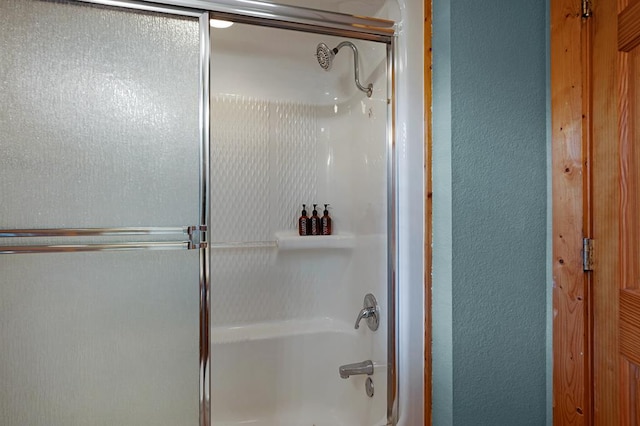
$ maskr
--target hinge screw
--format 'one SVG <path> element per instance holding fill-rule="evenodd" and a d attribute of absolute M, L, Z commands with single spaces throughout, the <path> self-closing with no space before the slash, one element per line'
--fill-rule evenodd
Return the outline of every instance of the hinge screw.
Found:
<path fill-rule="evenodd" d="M 587 18 L 591 17 L 592 13 L 591 6 L 591 1 L 589 0 L 582 0 L 582 18 Z"/>

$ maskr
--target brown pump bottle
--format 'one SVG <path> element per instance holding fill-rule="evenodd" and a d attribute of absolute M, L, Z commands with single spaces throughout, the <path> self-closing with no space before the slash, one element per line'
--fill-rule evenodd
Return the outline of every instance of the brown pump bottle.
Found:
<path fill-rule="evenodd" d="M 321 235 L 320 221 L 320 217 L 318 215 L 317 208 L 317 204 L 313 204 L 313 208 L 312 215 L 310 219 L 310 230 L 311 235 Z"/>
<path fill-rule="evenodd" d="M 300 218 L 298 220 L 298 231 L 300 236 L 305 236 L 310 235 L 310 232 L 309 219 L 307 215 L 306 206 L 304 203 Z"/>
<path fill-rule="evenodd" d="M 331 235 L 332 233 L 332 220 L 330 216 L 329 217 L 328 206 L 330 204 L 324 204 L 325 208 L 324 207 L 323 215 L 320 219 L 321 236 L 322 235 Z"/>

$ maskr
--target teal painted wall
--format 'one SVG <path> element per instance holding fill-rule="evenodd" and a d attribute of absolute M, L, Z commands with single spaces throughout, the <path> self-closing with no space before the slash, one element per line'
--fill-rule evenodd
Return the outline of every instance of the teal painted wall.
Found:
<path fill-rule="evenodd" d="M 548 135 L 547 129 L 548 25 L 546 1 L 490 0 L 479 2 L 455 0 L 434 0 L 433 57 L 434 65 L 434 253 L 433 317 L 434 397 L 433 417 L 435 425 L 517 426 L 550 424 L 548 365 L 549 358 L 547 273 L 548 239 L 547 199 Z"/>

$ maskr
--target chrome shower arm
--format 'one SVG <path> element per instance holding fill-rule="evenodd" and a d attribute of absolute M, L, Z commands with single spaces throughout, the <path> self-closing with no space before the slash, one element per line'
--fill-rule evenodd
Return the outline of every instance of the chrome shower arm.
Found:
<path fill-rule="evenodd" d="M 346 46 L 351 48 L 353 52 L 354 56 L 354 75 L 356 86 L 357 84 L 358 89 L 366 93 L 367 97 L 371 97 L 372 95 L 373 84 L 370 83 L 366 88 L 360 83 L 359 78 L 359 56 L 358 51 L 355 45 L 348 41 L 343 41 L 334 48 L 334 52 L 337 53 L 341 48 Z"/>

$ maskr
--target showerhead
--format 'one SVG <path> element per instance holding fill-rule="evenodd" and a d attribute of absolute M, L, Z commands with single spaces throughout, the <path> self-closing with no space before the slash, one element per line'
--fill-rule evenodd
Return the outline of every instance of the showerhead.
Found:
<path fill-rule="evenodd" d="M 331 69 L 333 60 L 338 49 L 330 49 L 325 43 L 321 43 L 317 45 L 316 56 L 319 64 L 325 71 L 329 71 Z"/>
<path fill-rule="evenodd" d="M 336 46 L 335 48 L 331 49 L 324 43 L 318 44 L 316 51 L 316 57 L 320 66 L 327 72 L 331 69 L 333 60 L 335 56 L 341 48 L 346 46 L 351 48 L 354 54 L 354 76 L 356 85 L 358 89 L 366 93 L 368 98 L 372 96 L 373 84 L 370 84 L 366 87 L 362 86 L 359 80 L 359 64 L 357 47 L 352 43 L 348 41 L 343 41 Z"/>

